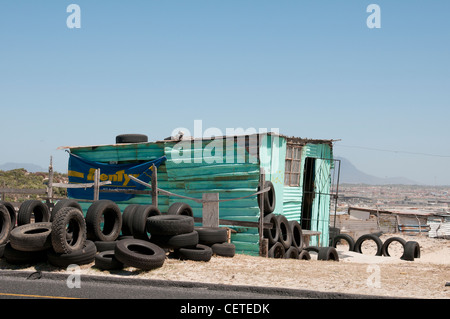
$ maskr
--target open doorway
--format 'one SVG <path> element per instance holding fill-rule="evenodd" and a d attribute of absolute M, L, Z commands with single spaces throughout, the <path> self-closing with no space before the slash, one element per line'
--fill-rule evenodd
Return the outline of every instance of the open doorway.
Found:
<path fill-rule="evenodd" d="M 303 195 L 301 215 L 301 228 L 307 230 L 311 230 L 311 223 L 312 215 L 313 203 L 315 196 L 314 186 L 315 182 L 315 158 L 306 157 L 304 166 L 303 185 Z"/>

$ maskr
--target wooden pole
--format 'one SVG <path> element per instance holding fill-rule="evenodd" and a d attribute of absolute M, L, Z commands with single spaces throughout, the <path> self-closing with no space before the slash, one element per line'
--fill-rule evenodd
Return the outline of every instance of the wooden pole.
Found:
<path fill-rule="evenodd" d="M 258 227 L 259 229 L 260 256 L 264 257 L 268 257 L 268 241 L 264 236 L 264 199 L 265 193 L 262 193 L 259 197 L 260 214 L 259 223 Z M 260 185 L 259 189 L 263 191 L 265 184 L 265 173 L 263 168 L 261 168 L 260 181 Z"/>
<path fill-rule="evenodd" d="M 51 203 L 53 199 L 53 180 L 54 176 L 52 162 L 52 155 L 50 158 L 49 172 L 49 176 L 47 189 L 48 189 L 47 193 L 48 199 Z"/>
<path fill-rule="evenodd" d="M 207 227 L 219 227 L 219 193 L 203 193 L 202 198 L 204 200 L 202 208 L 202 226 Z"/>
<path fill-rule="evenodd" d="M 153 163 L 152 167 L 151 186 L 152 205 L 156 207 L 158 207 L 158 195 L 157 176 L 157 169 L 155 165 Z"/>
<path fill-rule="evenodd" d="M 94 201 L 98 201 L 99 199 L 99 187 L 100 173 L 100 169 L 96 169 L 95 171 L 94 178 Z"/>

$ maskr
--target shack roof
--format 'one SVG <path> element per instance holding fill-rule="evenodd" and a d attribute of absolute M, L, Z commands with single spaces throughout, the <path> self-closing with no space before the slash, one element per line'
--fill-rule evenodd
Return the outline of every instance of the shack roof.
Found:
<path fill-rule="evenodd" d="M 305 138 L 290 136 L 285 135 L 274 132 L 266 132 L 262 133 L 258 133 L 237 135 L 228 135 L 212 137 L 201 137 L 197 138 L 190 136 L 183 136 L 182 139 L 178 139 L 175 135 L 162 140 L 134 143 L 132 144 L 147 144 L 166 143 L 170 143 L 182 141 L 191 141 L 200 140 L 205 141 L 215 139 L 224 139 L 233 137 L 235 138 L 239 137 L 254 136 L 269 135 L 282 137 L 286 139 L 289 143 L 300 145 L 313 144 L 327 144 L 332 146 L 334 142 L 340 141 L 340 139 L 315 139 Z M 72 146 L 61 146 L 57 148 L 58 150 L 69 149 L 90 148 L 94 148 L 103 146 L 107 146 L 124 145 L 114 143 L 112 144 L 84 145 Z"/>

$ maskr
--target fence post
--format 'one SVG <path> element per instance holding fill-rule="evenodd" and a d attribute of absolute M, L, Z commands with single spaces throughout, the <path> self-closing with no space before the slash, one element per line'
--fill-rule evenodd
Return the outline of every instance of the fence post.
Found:
<path fill-rule="evenodd" d="M 53 178 L 54 176 L 52 162 L 52 155 L 50 158 L 49 172 L 49 176 L 47 190 L 48 201 L 52 202 L 53 200 Z"/>
<path fill-rule="evenodd" d="M 96 169 L 95 171 L 94 178 L 94 201 L 98 201 L 99 199 L 99 185 L 100 173 L 100 169 Z"/>
<path fill-rule="evenodd" d="M 267 238 L 264 238 L 264 197 L 265 193 L 261 193 L 259 197 L 260 214 L 259 223 L 259 246 L 260 244 L 259 250 L 260 256 L 264 257 L 268 257 L 268 242 Z M 264 168 L 261 168 L 260 180 L 260 184 L 259 189 L 260 191 L 264 189 L 265 179 L 265 173 Z"/>
<path fill-rule="evenodd" d="M 155 165 L 153 163 L 152 168 L 151 183 L 151 187 L 152 205 L 158 207 L 158 196 L 157 177 L 157 169 Z"/>
<path fill-rule="evenodd" d="M 203 193 L 202 198 L 204 200 L 202 210 L 202 226 L 209 227 L 219 227 L 219 193 Z"/>

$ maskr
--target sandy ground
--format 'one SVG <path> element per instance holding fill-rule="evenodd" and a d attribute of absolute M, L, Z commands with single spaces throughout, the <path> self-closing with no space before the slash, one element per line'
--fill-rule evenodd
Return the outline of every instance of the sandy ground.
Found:
<path fill-rule="evenodd" d="M 380 296 L 431 299 L 437 299 L 450 298 L 450 287 L 445 284 L 450 282 L 450 240 L 429 238 L 424 236 L 408 236 L 396 234 L 385 234 L 380 237 L 383 241 L 390 237 L 401 237 L 419 242 L 421 249 L 421 257 L 411 261 L 400 260 L 402 249 L 400 245 L 392 244 L 389 249 L 391 257 L 377 256 L 372 255 L 373 249 L 370 241 L 363 245 L 363 254 L 346 251 L 347 247 L 343 246 L 338 246 L 340 261 L 325 261 L 317 260 L 317 256 L 312 254 L 312 260 L 274 259 L 242 255 L 236 255 L 231 258 L 215 256 L 208 262 L 183 261 L 167 258 L 163 267 L 150 271 L 144 271 L 131 267 L 118 271 L 103 271 L 96 268 L 93 263 L 81 266 L 82 274 L 105 276 L 130 276 L 137 278 L 158 279 L 176 281 L 187 281 L 236 285 L 263 286 L 313 290 L 329 292 L 354 293 Z M 12 266 L 0 259 L 0 269 L 35 270 L 65 272 L 47 264 L 40 264 L 29 267 Z"/>

